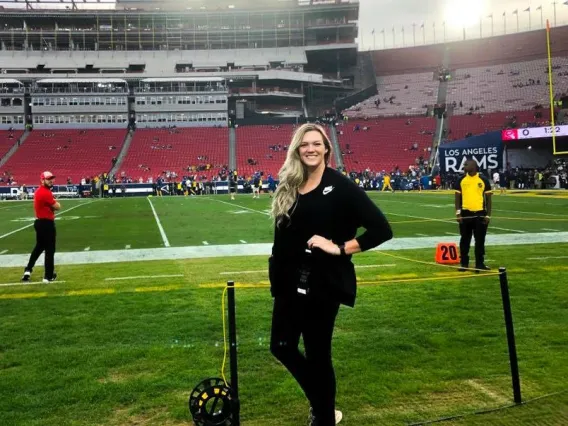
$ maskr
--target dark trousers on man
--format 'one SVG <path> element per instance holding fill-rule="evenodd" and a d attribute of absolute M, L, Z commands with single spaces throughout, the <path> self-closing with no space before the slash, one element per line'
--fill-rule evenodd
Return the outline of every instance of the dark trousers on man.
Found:
<path fill-rule="evenodd" d="M 56 246 L 56 230 L 54 221 L 46 219 L 37 219 L 34 223 L 34 227 L 36 234 L 36 244 L 30 256 L 26 271 L 32 271 L 34 266 L 42 252 L 45 252 L 45 272 L 44 277 L 52 280 L 54 272 L 54 257 Z"/>
<path fill-rule="evenodd" d="M 271 337 L 271 352 L 290 372 L 302 388 L 312 407 L 318 426 L 328 426 L 335 425 L 335 409 L 336 383 L 331 354 L 333 329 L 339 308 L 339 302 L 318 299 L 311 295 L 297 295 L 295 296 L 277 296 L 274 300 Z M 301 353 L 298 348 L 300 336 L 303 336 L 305 354 Z"/>
<path fill-rule="evenodd" d="M 462 210 L 461 214 L 462 218 L 459 228 L 461 236 L 460 243 L 460 247 L 461 265 L 466 267 L 469 266 L 469 254 L 472 236 L 475 238 L 475 266 L 478 267 L 484 265 L 485 245 L 485 240 L 488 227 L 484 220 L 486 213 L 485 211 L 474 212 L 466 210 Z"/>

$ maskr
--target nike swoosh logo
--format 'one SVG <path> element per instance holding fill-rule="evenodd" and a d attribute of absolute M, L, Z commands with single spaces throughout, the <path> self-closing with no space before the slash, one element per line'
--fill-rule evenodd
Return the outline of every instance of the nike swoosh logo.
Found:
<path fill-rule="evenodd" d="M 332 186 L 324 188 L 323 193 L 323 195 L 326 195 L 331 192 L 334 188 L 335 187 Z"/>

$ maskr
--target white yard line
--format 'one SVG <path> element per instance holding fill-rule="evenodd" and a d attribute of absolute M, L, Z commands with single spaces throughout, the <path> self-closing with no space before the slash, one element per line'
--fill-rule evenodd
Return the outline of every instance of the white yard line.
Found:
<path fill-rule="evenodd" d="M 416 233 L 415 235 L 422 237 L 426 237 L 429 235 L 421 233 Z"/>
<path fill-rule="evenodd" d="M 253 212 L 268 216 L 270 216 L 270 214 L 263 211 L 253 209 L 240 205 L 233 203 L 227 202 L 222 200 L 218 200 L 213 198 L 206 198 L 209 199 L 209 200 L 225 204 L 230 205 L 234 207 L 238 207 Z"/>
<path fill-rule="evenodd" d="M 494 226 L 490 224 L 489 226 L 489 230 L 494 229 L 519 233 L 526 233 L 525 231 L 513 229 L 498 227 Z"/>
<path fill-rule="evenodd" d="M 54 284 L 64 283 L 67 281 L 60 281 L 58 280 L 51 283 L 43 283 L 43 281 L 31 282 L 22 282 L 8 283 L 4 283 L 0 284 L 0 287 L 16 286 L 20 286 L 37 285 L 42 284 L 46 285 L 47 286 Z"/>
<path fill-rule="evenodd" d="M 541 228 L 541 230 L 546 231 L 555 232 L 559 232 L 561 231 L 557 229 L 545 228 Z"/>
<path fill-rule="evenodd" d="M 475 389 L 494 400 L 495 401 L 500 403 L 504 403 L 507 402 L 507 398 L 492 391 L 488 389 L 479 383 L 473 380 L 466 380 L 466 383 L 470 386 Z"/>
<path fill-rule="evenodd" d="M 202 245 L 208 245 L 210 244 L 206 241 L 201 242 L 204 244 Z"/>
<path fill-rule="evenodd" d="M 127 245 L 126 244 L 125 249 L 127 249 L 127 250 L 131 248 L 131 245 Z"/>
<path fill-rule="evenodd" d="M 461 234 L 449 232 L 445 232 L 446 235 L 457 236 L 458 236 Z"/>
<path fill-rule="evenodd" d="M 565 217 L 565 215 L 559 214 L 555 214 L 545 213 L 530 211 L 524 211 L 512 210 L 506 209 L 492 208 L 492 211 L 506 212 L 523 214 L 527 216 L 532 215 L 530 214 L 538 215 L 554 217 Z M 382 199 L 381 197 L 380 202 L 389 202 L 403 204 L 410 204 L 408 205 L 427 207 L 434 208 L 433 204 L 411 202 L 405 201 L 396 200 L 388 199 Z M 393 215 L 404 216 L 406 215 L 390 213 L 387 215 Z M 448 211 L 452 212 L 452 209 L 448 209 Z M 430 219 L 434 220 L 435 219 L 429 218 L 424 219 Z M 408 215 L 409 218 L 413 216 Z"/>
<path fill-rule="evenodd" d="M 148 201 L 150 205 L 156 221 L 157 225 L 165 247 L 170 247 L 170 244 L 163 228 L 159 219 L 156 211 L 152 203 L 150 198 L 147 198 Z"/>
<path fill-rule="evenodd" d="M 84 251 L 90 251 L 90 247 L 86 247 L 85 249 L 84 247 Z"/>
<path fill-rule="evenodd" d="M 113 277 L 105 278 L 104 281 L 114 281 L 131 280 L 144 279 L 165 278 L 169 278 L 182 277 L 185 275 L 181 274 L 172 274 L 168 275 L 155 275 L 147 276 L 149 275 L 143 276 L 135 276 L 117 277 Z"/>
<path fill-rule="evenodd" d="M 548 256 L 544 257 L 532 257 L 526 259 L 528 260 L 539 260 L 558 259 L 568 259 L 568 256 Z"/>
<path fill-rule="evenodd" d="M 2 255 L 8 252 L 9 250 L 6 249 L 2 251 L 1 250 L 0 255 Z"/>
<path fill-rule="evenodd" d="M 183 247 L 163 247 L 143 249 L 117 250 L 103 250 L 84 252 L 56 252 L 55 261 L 57 265 L 89 264 L 160 260 L 170 260 L 208 258 L 222 258 L 238 256 L 270 256 L 272 249 L 273 243 L 245 244 L 238 244 L 228 245 L 203 245 Z M 486 237 L 486 246 L 521 245 L 552 244 L 568 242 L 568 232 L 543 233 L 507 234 L 491 234 Z M 421 249 L 434 247 L 442 240 L 449 242 L 459 242 L 459 236 L 445 236 L 401 238 L 396 238 L 380 246 L 377 250 L 389 251 L 394 250 Z M 0 267 L 19 267 L 28 261 L 29 254 L 6 254 L 1 257 Z"/>
<path fill-rule="evenodd" d="M 501 209 L 497 209 L 493 208 L 492 210 L 495 211 L 506 212 L 519 213 L 523 214 L 527 216 L 534 215 L 538 215 L 554 217 L 558 217 L 565 218 L 565 215 L 559 214 L 555 214 L 545 213 L 530 211 L 521 211 L 515 210 Z"/>
<path fill-rule="evenodd" d="M 33 226 L 34 225 L 33 221 L 31 224 L 25 226 L 5 234 L 0 236 L 0 239 L 2 239 L 23 230 Z M 76 208 L 96 202 L 95 201 L 91 201 L 89 202 L 80 204 L 76 206 L 75 206 L 56 214 L 56 218 L 57 217 L 70 211 Z"/>
<path fill-rule="evenodd" d="M 242 244 L 246 244 L 248 243 L 244 240 L 240 240 L 240 241 Z"/>
<path fill-rule="evenodd" d="M 22 201 L 22 203 L 15 205 L 0 207 L 0 210 L 4 210 L 13 208 L 24 207 L 22 206 L 30 207 L 23 203 Z"/>
<path fill-rule="evenodd" d="M 421 216 L 410 215 L 395 213 L 388 213 L 387 216 L 391 215 L 419 219 L 430 220 L 430 221 L 447 223 L 456 224 L 457 226 L 457 221 L 445 219 L 430 218 Z M 494 226 L 490 224 L 489 226 L 489 230 L 491 229 L 495 229 L 519 233 L 525 233 L 525 231 L 513 229 L 498 227 Z M 456 235 L 451 233 L 446 233 L 450 235 Z"/>

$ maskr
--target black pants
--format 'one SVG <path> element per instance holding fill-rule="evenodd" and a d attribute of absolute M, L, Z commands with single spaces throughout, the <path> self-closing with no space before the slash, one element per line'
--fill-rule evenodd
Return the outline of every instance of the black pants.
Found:
<path fill-rule="evenodd" d="M 335 425 L 335 407 L 336 383 L 331 354 L 333 330 L 339 307 L 339 302 L 317 299 L 312 296 L 298 296 L 276 297 L 274 302 L 271 337 L 271 352 L 290 372 L 302 388 L 313 409 L 314 414 L 321 426 Z M 298 348 L 299 341 L 301 334 L 304 342 L 305 354 L 301 353 Z"/>
<path fill-rule="evenodd" d="M 54 257 L 56 246 L 56 230 L 54 221 L 45 219 L 37 219 L 34 223 L 34 228 L 36 232 L 36 244 L 31 254 L 26 270 L 31 272 L 35 264 L 41 253 L 45 251 L 45 273 L 44 277 L 52 280 L 54 271 Z"/>
<path fill-rule="evenodd" d="M 471 212 L 466 210 L 462 210 L 462 221 L 459 225 L 460 234 L 461 234 L 460 244 L 461 266 L 469 266 L 469 254 L 472 236 L 475 238 L 475 263 L 476 267 L 484 265 L 485 245 L 485 241 L 488 225 L 483 221 L 486 214 L 484 211 L 478 212 Z"/>

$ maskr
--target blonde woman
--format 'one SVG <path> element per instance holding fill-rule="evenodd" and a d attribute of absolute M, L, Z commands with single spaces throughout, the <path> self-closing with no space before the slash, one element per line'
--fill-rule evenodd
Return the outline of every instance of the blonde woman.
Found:
<path fill-rule="evenodd" d="M 335 410 L 336 383 L 331 354 L 331 345 L 335 321 L 340 305 L 354 306 L 356 294 L 356 278 L 351 258 L 353 254 L 370 249 L 392 238 L 392 231 L 385 217 L 364 191 L 338 172 L 328 167 L 332 151 L 331 143 L 323 128 L 314 124 L 305 124 L 295 131 L 284 164 L 279 173 L 280 184 L 276 190 L 272 204 L 272 214 L 275 224 L 274 244 L 269 264 L 271 291 L 274 298 L 271 339 L 271 352 L 290 372 L 300 385 L 310 403 L 310 426 L 335 426 L 342 418 L 342 413 Z M 298 350 L 300 335 L 304 339 L 305 355 Z M 367 229 L 362 235 L 354 238 L 359 227 Z"/>

